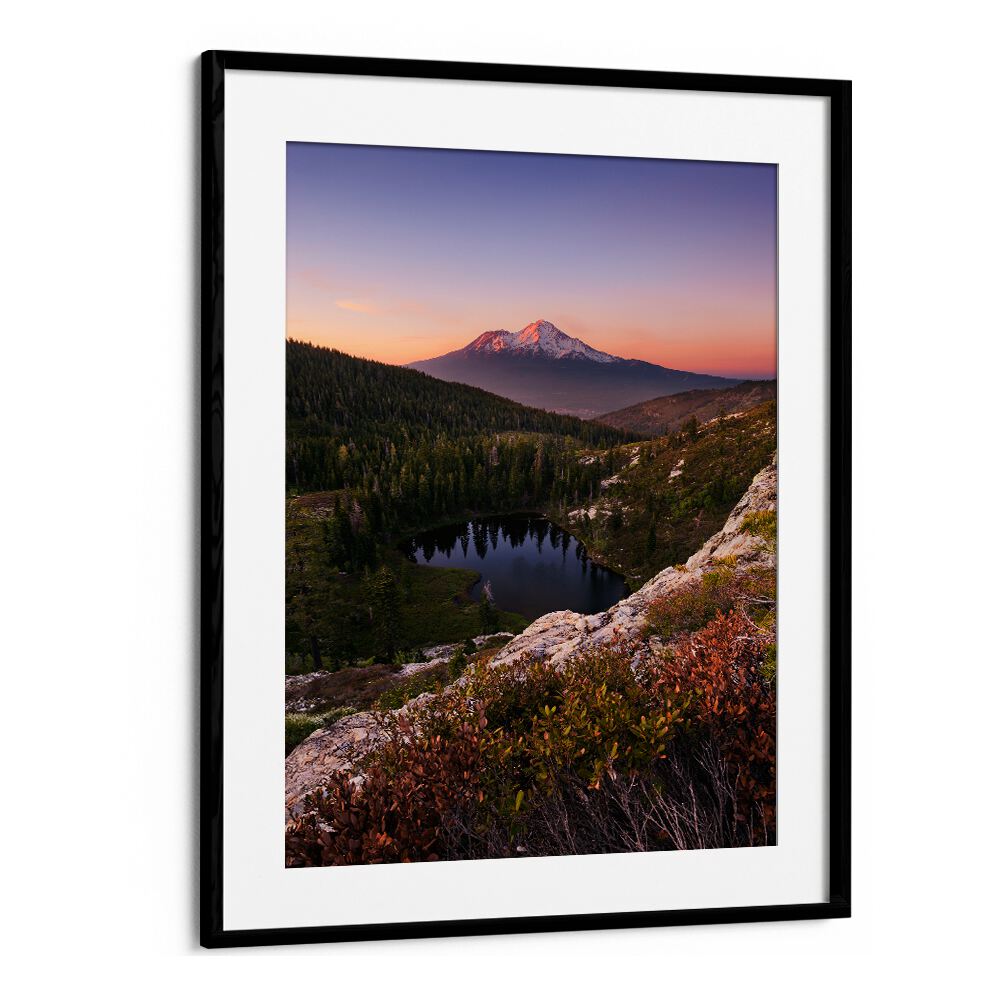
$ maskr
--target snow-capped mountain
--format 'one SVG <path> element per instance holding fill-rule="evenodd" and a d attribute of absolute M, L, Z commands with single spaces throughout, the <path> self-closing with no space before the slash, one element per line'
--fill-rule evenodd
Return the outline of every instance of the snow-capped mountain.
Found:
<path fill-rule="evenodd" d="M 413 362 L 407 366 L 444 380 L 472 385 L 528 405 L 587 418 L 662 396 L 693 389 L 721 388 L 737 384 L 737 380 L 670 369 L 636 359 L 625 359 L 599 350 L 567 334 L 547 320 L 540 319 L 515 332 L 502 329 L 485 332 L 464 347 L 430 360 Z"/>
<path fill-rule="evenodd" d="M 496 354 L 500 352 L 523 355 L 543 355 L 553 359 L 575 358 L 588 360 L 603 364 L 618 362 L 624 359 L 595 349 L 577 338 L 569 336 L 547 320 L 540 319 L 515 332 L 505 330 L 487 331 L 466 347 L 465 351 Z"/>

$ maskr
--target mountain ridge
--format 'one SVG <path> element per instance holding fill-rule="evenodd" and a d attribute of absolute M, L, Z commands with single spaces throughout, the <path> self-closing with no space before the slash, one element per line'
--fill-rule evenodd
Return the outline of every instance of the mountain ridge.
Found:
<path fill-rule="evenodd" d="M 650 399 L 619 410 L 603 414 L 595 419 L 618 429 L 653 436 L 659 436 L 679 430 L 684 423 L 693 417 L 699 424 L 717 418 L 722 411 L 729 415 L 747 411 L 777 397 L 777 380 L 746 380 L 729 388 L 713 389 L 697 389 Z"/>
<path fill-rule="evenodd" d="M 492 330 L 484 332 L 463 347 L 435 358 L 412 362 L 405 366 L 444 380 L 474 386 L 526 405 L 588 419 L 653 398 L 693 389 L 722 388 L 737 384 L 740 380 L 669 368 L 638 359 L 629 359 L 598 350 L 578 338 L 570 336 L 549 321 L 540 318 L 518 331 Z"/>
<path fill-rule="evenodd" d="M 497 354 L 504 351 L 522 355 L 543 356 L 556 359 L 581 358 L 603 364 L 619 362 L 627 360 L 596 349 L 577 338 L 571 337 L 547 320 L 539 319 L 515 332 L 504 330 L 486 331 L 460 351 L 470 354 L 479 353 Z"/>

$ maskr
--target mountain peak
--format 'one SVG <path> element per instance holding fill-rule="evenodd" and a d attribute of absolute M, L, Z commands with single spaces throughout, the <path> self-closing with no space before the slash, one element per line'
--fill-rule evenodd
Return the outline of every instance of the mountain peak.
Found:
<path fill-rule="evenodd" d="M 514 332 L 503 329 L 487 330 L 464 347 L 424 361 L 414 361 L 408 366 L 440 379 L 481 388 L 529 406 L 591 418 L 659 397 L 694 389 L 721 388 L 735 384 L 736 380 L 665 368 L 649 362 L 623 358 L 600 351 L 577 338 L 568 335 L 543 317 Z"/>
<path fill-rule="evenodd" d="M 538 319 L 518 331 L 512 332 L 503 329 L 484 332 L 463 350 L 468 353 L 497 355 L 542 356 L 554 359 L 579 359 L 602 363 L 618 362 L 622 359 L 593 348 L 577 338 L 569 336 L 548 320 Z"/>
<path fill-rule="evenodd" d="M 566 336 L 563 332 L 558 329 L 554 324 L 545 319 L 539 319 L 523 327 L 522 334 L 554 333 Z"/>

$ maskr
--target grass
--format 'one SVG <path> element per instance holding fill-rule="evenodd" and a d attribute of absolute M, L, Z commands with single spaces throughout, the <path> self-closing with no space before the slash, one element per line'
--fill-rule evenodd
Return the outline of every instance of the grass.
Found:
<path fill-rule="evenodd" d="M 463 641 L 482 634 L 477 602 L 470 599 L 468 592 L 479 579 L 479 574 L 472 570 L 408 565 L 402 571 L 404 593 L 400 642 L 405 649 Z M 517 613 L 500 610 L 500 630 L 519 634 L 529 622 Z"/>
<path fill-rule="evenodd" d="M 448 662 L 412 674 L 405 678 L 402 683 L 392 686 L 377 698 L 373 707 L 382 711 L 399 709 L 409 701 L 426 692 L 439 690 L 446 686 L 457 676 Z"/>
<path fill-rule="evenodd" d="M 340 719 L 356 713 L 356 709 L 350 706 L 346 706 L 321 713 L 285 713 L 285 750 L 286 756 L 309 735 L 317 729 L 332 724 Z"/>
<path fill-rule="evenodd" d="M 774 510 L 766 511 L 753 511 L 745 517 L 741 525 L 742 531 L 764 538 L 769 548 L 773 548 L 776 543 L 777 533 L 777 516 Z"/>
<path fill-rule="evenodd" d="M 647 632 L 667 640 L 681 632 L 693 631 L 702 627 L 714 618 L 717 612 L 728 612 L 735 605 L 738 596 L 733 570 L 726 566 L 705 573 L 686 587 L 666 598 L 660 598 L 651 602 L 647 616 Z"/>
<path fill-rule="evenodd" d="M 416 651 L 427 646 L 464 641 L 482 634 L 478 604 L 470 598 L 469 591 L 480 576 L 473 570 L 415 565 L 398 552 L 387 549 L 383 560 L 400 583 L 402 594 L 398 646 L 409 660 L 417 659 Z M 371 658 L 375 652 L 361 573 L 331 576 L 324 595 L 329 618 L 325 631 L 323 663 L 325 669 L 336 670 Z M 286 621 L 286 674 L 308 673 L 315 670 L 308 648 L 292 622 Z M 527 626 L 528 620 L 516 613 L 500 610 L 499 629 L 517 634 Z"/>
<path fill-rule="evenodd" d="M 770 642 L 766 648 L 764 661 L 761 668 L 761 673 L 769 683 L 773 684 L 776 682 L 777 670 L 777 650 L 775 642 Z"/>

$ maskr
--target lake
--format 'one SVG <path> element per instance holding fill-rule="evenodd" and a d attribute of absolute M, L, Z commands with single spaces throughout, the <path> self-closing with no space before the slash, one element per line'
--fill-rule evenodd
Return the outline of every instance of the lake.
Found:
<path fill-rule="evenodd" d="M 403 552 L 417 564 L 470 569 L 482 575 L 470 594 L 478 601 L 485 581 L 489 581 L 495 602 L 501 609 L 517 612 L 531 620 L 551 611 L 570 610 L 588 614 L 607 609 L 626 594 L 625 578 L 589 560 L 581 541 L 544 518 L 535 516 L 514 515 L 481 518 L 420 533 L 403 544 Z"/>

